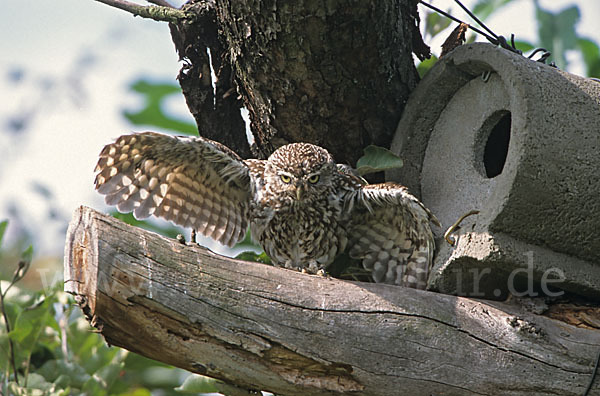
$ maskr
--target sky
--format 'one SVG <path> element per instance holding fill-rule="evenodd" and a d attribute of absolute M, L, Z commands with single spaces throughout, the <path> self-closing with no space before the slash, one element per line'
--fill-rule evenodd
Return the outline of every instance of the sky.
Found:
<path fill-rule="evenodd" d="M 0 15 L 0 170 L 0 219 L 10 219 L 7 244 L 14 243 L 20 235 L 28 232 L 34 242 L 37 256 L 62 257 L 66 226 L 74 210 L 80 205 L 87 205 L 102 211 L 109 211 L 102 197 L 93 190 L 94 168 L 100 149 L 120 135 L 140 130 L 127 122 L 121 114 L 124 109 L 134 111 L 142 107 L 141 99 L 128 89 L 129 85 L 143 77 L 159 82 L 174 83 L 180 67 L 170 36 L 167 24 L 133 17 L 129 14 L 92 0 L 3 0 L 3 11 Z M 536 29 L 532 0 L 516 0 L 486 22 L 497 33 L 508 37 L 512 32 L 521 40 L 535 41 Z M 582 16 L 578 31 L 600 43 L 600 29 L 596 26 L 600 13 L 600 0 L 539 0 L 542 6 L 551 10 L 558 10 L 572 4 L 579 4 Z M 183 97 L 175 96 L 167 105 L 169 112 L 191 122 Z M 433 4 L 465 19 L 451 0 L 430 0 Z M 585 73 L 575 56 L 574 63 L 569 70 L 577 74 Z M 434 53 L 438 54 L 443 35 L 431 43 Z M 222 251 L 217 244 L 211 244 L 212 249 Z M 464 0 L 467 7 L 475 2 Z M 421 7 L 421 15 L 427 11 Z"/>

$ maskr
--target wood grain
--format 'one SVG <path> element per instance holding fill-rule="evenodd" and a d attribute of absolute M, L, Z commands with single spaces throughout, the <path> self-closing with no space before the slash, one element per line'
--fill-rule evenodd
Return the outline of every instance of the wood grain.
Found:
<path fill-rule="evenodd" d="M 129 225 L 86 207 L 76 209 L 68 231 L 65 249 L 65 290 L 73 294 L 93 326 L 97 327 L 108 343 L 198 373 L 217 378 L 244 388 L 269 391 L 285 395 L 326 395 L 346 393 L 360 395 L 581 395 L 590 381 L 596 356 L 600 350 L 600 331 L 575 327 L 543 316 L 515 312 L 515 307 L 388 285 L 354 282 L 326 278 L 223 257 L 200 247 L 190 246 Z M 600 394 L 599 378 L 589 394 Z"/>

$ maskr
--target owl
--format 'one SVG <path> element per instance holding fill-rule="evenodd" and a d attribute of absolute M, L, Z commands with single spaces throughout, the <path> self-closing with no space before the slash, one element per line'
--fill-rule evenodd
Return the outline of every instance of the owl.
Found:
<path fill-rule="evenodd" d="M 360 261 L 375 281 L 422 289 L 426 287 L 434 250 L 434 241 L 429 222 L 440 225 L 432 213 L 403 186 L 393 183 L 368 185 L 347 166 L 336 164 L 328 151 L 318 146 L 306 143 L 293 143 L 277 148 L 267 160 L 243 159 L 222 144 L 199 137 L 184 137 L 146 132 L 122 136 L 102 149 L 96 169 L 95 185 L 98 192 L 105 195 L 106 204 L 115 205 L 120 212 L 132 212 L 138 220 L 152 215 L 169 220 L 178 225 L 190 228 L 225 245 L 232 246 L 244 238 L 249 227 L 253 239 L 260 244 L 274 265 L 314 273 L 324 273 L 337 256 L 344 253 Z"/>

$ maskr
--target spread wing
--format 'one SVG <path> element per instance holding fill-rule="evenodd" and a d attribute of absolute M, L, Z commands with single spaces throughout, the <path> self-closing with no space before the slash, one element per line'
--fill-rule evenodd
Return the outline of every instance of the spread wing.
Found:
<path fill-rule="evenodd" d="M 396 284 L 425 290 L 435 248 L 430 222 L 440 225 L 435 216 L 402 186 L 394 183 L 384 183 L 364 186 L 349 196 L 348 206 L 351 213 L 351 225 L 349 231 L 349 256 L 362 260 L 364 268 L 371 271 L 374 281 Z"/>
<path fill-rule="evenodd" d="M 244 238 L 248 225 L 251 185 L 249 169 L 239 156 L 223 145 L 203 138 L 173 136 L 150 132 L 120 136 L 114 143 L 103 147 L 96 169 L 95 185 L 98 192 L 104 195 L 107 204 L 116 206 L 120 212 L 133 212 L 136 218 L 143 219 L 153 215 L 167 219 L 180 226 L 193 228 L 204 235 L 230 246 Z"/>

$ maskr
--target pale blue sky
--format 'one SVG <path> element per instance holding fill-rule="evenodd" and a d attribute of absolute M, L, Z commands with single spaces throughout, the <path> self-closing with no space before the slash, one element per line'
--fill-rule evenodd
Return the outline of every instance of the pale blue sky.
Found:
<path fill-rule="evenodd" d="M 140 104 L 139 99 L 128 91 L 128 84 L 143 76 L 159 81 L 174 82 L 180 68 L 166 24 L 133 17 L 124 12 L 90 0 L 3 0 L 3 11 L 0 15 L 0 168 L 0 219 L 8 218 L 12 221 L 9 229 L 12 239 L 21 229 L 37 233 L 34 239 L 38 255 L 61 255 L 66 224 L 74 209 L 81 204 L 106 210 L 102 197 L 93 191 L 93 169 L 100 149 L 116 137 L 134 130 L 119 113 L 124 108 L 135 110 Z M 531 0 L 517 0 L 487 22 L 499 34 L 515 33 L 519 39 L 534 40 L 536 27 Z M 555 10 L 574 3 L 581 7 L 582 18 L 578 31 L 600 42 L 600 31 L 597 26 L 600 15 L 600 2 L 595 0 L 548 0 L 540 2 L 544 7 Z M 170 111 L 189 118 L 183 98 L 174 98 L 169 105 Z M 450 0 L 432 0 L 433 4 L 446 9 L 454 3 Z M 584 70 L 575 63 L 571 71 L 582 74 Z M 439 53 L 439 41 L 433 41 L 433 51 Z M 43 197 L 45 188 L 52 194 L 50 200 Z M 468 5 L 475 1 L 464 1 Z"/>

